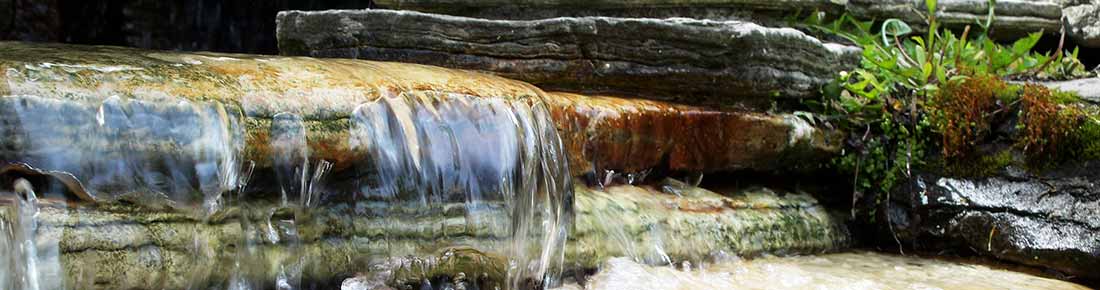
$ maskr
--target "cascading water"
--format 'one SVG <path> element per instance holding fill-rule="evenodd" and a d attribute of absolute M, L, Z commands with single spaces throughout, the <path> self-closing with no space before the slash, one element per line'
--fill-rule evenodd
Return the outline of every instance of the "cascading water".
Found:
<path fill-rule="evenodd" d="M 244 126 L 253 117 L 218 103 L 166 99 L 151 101 L 120 97 L 57 99 L 13 95 L 0 99 L 4 136 L 13 136 L 0 156 L 7 165 L 3 188 L 10 188 L 16 178 L 27 177 L 49 202 L 50 220 L 38 220 L 24 213 L 39 210 L 34 198 L 10 198 L 0 223 L 5 236 L 0 246 L 23 251 L 6 251 L 0 259 L 23 265 L 0 277 L 4 289 L 79 289 L 113 274 L 111 287 L 150 288 L 306 289 L 330 286 L 360 273 L 383 283 L 442 287 L 462 283 L 481 288 L 517 289 L 558 284 L 563 267 L 565 239 L 572 216 L 572 185 L 562 146 L 545 107 L 538 98 L 504 99 L 425 91 L 386 95 L 360 105 L 350 114 L 348 145 L 356 159 L 348 168 L 333 168 L 333 163 L 310 156 L 309 121 L 292 111 L 272 115 L 269 128 Z M 148 214 L 147 224 L 176 220 L 203 225 L 181 230 L 111 220 L 110 211 L 168 211 L 172 214 Z M 134 267 L 147 277 L 120 278 L 119 269 L 91 269 L 93 255 L 105 260 L 118 253 L 130 253 L 115 268 Z M 249 135 L 266 134 L 271 155 L 268 160 L 245 160 Z M 120 231 L 114 240 L 95 241 L 59 239 L 92 230 Z M 24 257 L 41 257 L 50 253 L 52 264 Z M 56 174 L 70 174 L 75 183 L 56 178 Z M 90 267 L 75 278 L 72 268 Z M 466 258 L 478 261 L 472 266 L 463 264 Z"/>
<path fill-rule="evenodd" d="M 368 161 L 358 168 L 361 174 L 372 177 L 360 179 L 358 194 L 368 203 L 367 216 L 389 217 L 406 215 L 411 219 L 442 215 L 443 221 L 436 227 L 421 227 L 417 236 L 434 240 L 454 240 L 446 247 L 463 246 L 506 256 L 507 286 L 514 289 L 532 285 L 552 285 L 562 270 L 564 244 L 570 217 L 572 188 L 560 141 L 544 106 L 535 100 L 509 101 L 496 98 L 478 98 L 457 94 L 426 92 L 381 98 L 358 107 L 352 117 L 350 145 L 354 150 L 366 153 Z M 397 241 L 410 237 L 387 234 L 381 239 Z M 383 233 L 402 233 L 394 228 Z"/>

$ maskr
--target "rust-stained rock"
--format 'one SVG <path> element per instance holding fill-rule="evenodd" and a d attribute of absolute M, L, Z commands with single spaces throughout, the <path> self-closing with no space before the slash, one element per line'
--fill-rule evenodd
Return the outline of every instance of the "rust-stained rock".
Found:
<path fill-rule="evenodd" d="M 765 167 L 789 152 L 802 148 L 819 149 L 831 147 L 820 131 L 793 116 L 725 111 L 651 101 L 557 93 L 547 94 L 529 84 L 478 73 L 420 65 L 352 60 L 200 53 L 194 54 L 158 52 L 114 47 L 76 46 L 6 42 L 0 44 L 6 51 L 0 58 L 0 68 L 7 72 L 0 84 L 6 95 L 31 95 L 65 101 L 51 104 L 86 104 L 93 109 L 112 96 L 149 102 L 212 101 L 226 105 L 229 114 L 243 114 L 246 138 L 245 157 L 265 166 L 270 152 L 269 130 L 273 115 L 286 112 L 300 115 L 308 133 L 308 141 L 317 158 L 332 161 L 338 170 L 354 157 L 347 145 L 349 117 L 358 105 L 384 96 L 424 93 L 454 93 L 476 97 L 541 98 L 546 101 L 568 142 L 574 161 L 590 160 L 618 170 L 638 170 L 656 165 L 667 156 L 673 169 L 700 170 Z"/>
<path fill-rule="evenodd" d="M 795 116 L 680 105 L 648 100 L 544 92 L 533 85 L 486 74 L 421 65 L 356 60 L 201 53 L 174 53 L 110 47 L 0 42 L 0 71 L 0 135 L 0 162 L 23 162 L 46 171 L 63 171 L 85 178 L 76 171 L 96 172 L 99 168 L 116 168 L 114 161 L 123 169 L 93 182 L 104 186 L 134 183 L 114 181 L 118 178 L 143 178 L 140 184 L 194 183 L 208 195 L 216 194 L 217 184 L 234 184 L 212 177 L 216 168 L 225 178 L 234 178 L 230 164 L 254 162 L 258 173 L 269 172 L 279 156 L 295 153 L 295 144 L 306 144 L 311 165 L 323 160 L 331 163 L 335 179 L 354 180 L 368 152 L 354 147 L 355 122 L 369 116 L 356 115 L 357 107 L 384 98 L 397 98 L 460 102 L 487 98 L 545 107 L 565 145 L 574 177 L 600 168 L 620 172 L 639 172 L 653 167 L 700 172 L 742 169 L 787 169 L 789 165 L 810 164 L 838 148 L 828 133 Z M 477 115 L 473 107 L 453 112 Z M 34 160 L 23 160 L 32 155 L 42 157 Z"/>
<path fill-rule="evenodd" d="M 857 67 L 860 51 L 855 47 L 823 42 L 794 29 L 764 27 L 751 22 L 701 20 L 682 18 L 657 19 L 598 17 L 565 17 L 534 20 L 491 20 L 414 12 L 372 9 L 368 10 L 286 11 L 279 14 L 278 37 L 282 54 L 410 62 L 484 71 L 533 83 L 542 87 L 571 91 L 624 93 L 687 103 L 766 102 L 776 97 L 797 98 L 817 95 L 821 86 L 834 79 L 837 73 Z"/>
<path fill-rule="evenodd" d="M 696 172 L 741 169 L 771 169 L 786 165 L 788 169 L 801 165 L 815 165 L 812 161 L 823 159 L 839 149 L 839 140 L 830 131 L 817 128 L 797 116 L 786 114 L 771 114 L 672 104 L 664 102 L 603 96 L 586 96 L 568 93 L 550 92 L 545 99 L 558 126 L 574 172 L 586 172 L 594 169 L 634 172 L 667 165 L 667 169 Z"/>
<path fill-rule="evenodd" d="M 40 102 L 44 106 L 55 106 L 54 112 L 84 108 L 94 111 L 114 95 L 126 100 L 168 104 L 183 101 L 198 103 L 211 102 L 224 105 L 228 115 L 244 116 L 245 158 L 262 167 L 271 165 L 270 131 L 272 119 L 279 112 L 299 115 L 309 135 L 307 139 L 315 158 L 333 161 L 337 170 L 346 168 L 354 156 L 348 145 L 349 119 L 357 106 L 384 96 L 396 96 L 401 94 L 452 93 L 478 97 L 495 97 L 519 99 L 540 97 L 543 91 L 526 83 L 479 73 L 421 65 L 353 60 L 323 60 L 310 58 L 208 53 L 178 53 L 103 46 L 86 46 L 0 42 L 0 79 L 0 95 L 10 95 L 2 100 L 26 99 L 30 96 L 61 102 Z"/>

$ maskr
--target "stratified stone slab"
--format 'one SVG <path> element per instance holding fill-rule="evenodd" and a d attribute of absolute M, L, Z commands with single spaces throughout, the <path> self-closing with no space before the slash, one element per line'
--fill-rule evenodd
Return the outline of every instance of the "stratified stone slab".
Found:
<path fill-rule="evenodd" d="M 773 114 L 673 104 L 664 102 L 605 96 L 586 96 L 568 93 L 550 92 L 545 99 L 561 135 L 574 172 L 581 172 L 609 170 L 630 173 L 657 167 L 678 171 L 702 172 L 743 169 L 792 169 L 817 165 L 840 149 L 839 134 L 812 125 L 802 118 L 789 114 Z"/>
<path fill-rule="evenodd" d="M 278 37 L 282 54 L 409 62 L 485 71 L 546 87 L 574 91 L 627 93 L 691 103 L 720 103 L 767 100 L 776 97 L 808 97 L 816 95 L 820 86 L 833 79 L 838 72 L 855 68 L 859 58 L 859 48 L 826 43 L 793 29 L 769 28 L 746 22 L 675 19 L 610 18 L 604 17 L 557 18 L 527 21 L 491 20 L 393 10 L 344 10 L 311 12 L 293 11 L 279 13 Z"/>
<path fill-rule="evenodd" d="M 1061 26 L 1062 7 L 1058 3 L 1044 0 L 1000 0 L 995 2 L 994 11 L 995 15 L 992 25 L 995 37 L 1014 37 L 1033 32 L 1057 33 Z M 922 1 L 898 0 L 851 0 L 846 7 L 847 11 L 860 18 L 882 20 L 890 18 L 898 18 L 918 27 L 925 25 L 927 20 L 927 9 Z M 936 20 L 947 26 L 958 27 L 969 25 L 976 29 L 978 21 L 986 22 L 990 9 L 990 0 L 939 0 L 937 6 Z"/>
<path fill-rule="evenodd" d="M 777 191 L 766 188 L 733 189 L 719 187 L 712 190 L 688 185 L 672 179 L 667 179 L 658 186 L 616 186 L 600 189 L 577 187 L 575 228 L 566 249 L 567 265 L 577 265 L 582 269 L 591 269 L 610 258 L 625 257 L 657 264 L 707 261 L 723 255 L 750 256 L 765 254 L 798 254 L 827 252 L 845 248 L 851 243 L 849 233 L 841 218 L 832 215 L 812 197 L 806 193 Z"/>
<path fill-rule="evenodd" d="M 374 2 L 383 8 L 398 9 L 496 19 L 533 19 L 569 16 L 651 17 L 655 18 L 682 17 L 723 20 L 744 19 L 784 26 L 783 17 L 799 12 L 822 11 L 838 15 L 845 12 L 860 18 L 883 20 L 889 18 L 900 18 L 918 27 L 925 21 L 924 1 L 900 0 L 783 0 L 779 1 L 759 0 L 596 0 L 583 2 L 554 0 L 483 1 L 478 0 L 378 0 Z M 1049 33 L 1056 33 L 1060 27 L 1063 3 L 1046 0 L 1000 0 L 995 3 L 996 18 L 993 23 L 995 30 L 1017 35 L 1044 30 Z M 989 11 L 989 0 L 939 0 L 937 17 L 943 23 L 955 26 L 976 25 L 976 21 L 985 19 Z M 1063 1 L 1065 5 L 1076 4 L 1071 1 Z"/>
<path fill-rule="evenodd" d="M 506 260 L 490 251 L 476 251 L 463 247 L 433 249 L 444 241 L 475 246 L 480 249 L 505 249 L 514 245 L 500 238 L 505 234 L 486 225 L 507 222 L 508 215 L 478 213 L 462 202 L 439 204 L 440 211 L 426 212 L 412 204 L 385 204 L 368 201 L 311 208 L 306 216 L 276 204 L 247 203 L 228 208 L 209 218 L 167 209 L 153 209 L 146 204 L 118 203 L 73 206 L 42 200 L 32 206 L 5 191 L 0 200 L 0 258 L 20 260 L 19 242 L 32 242 L 40 253 L 53 253 L 56 263 L 39 265 L 41 269 L 58 276 L 50 282 L 81 289 L 165 289 L 224 288 L 233 278 L 272 282 L 292 266 L 299 267 L 302 285 L 339 281 L 357 274 L 368 274 L 396 287 L 459 272 L 495 285 L 501 282 L 508 271 Z M 591 269 L 609 258 L 627 256 L 650 259 L 661 251 L 675 261 L 701 261 L 717 254 L 750 255 L 765 253 L 808 254 L 845 249 L 852 241 L 842 220 L 830 215 L 817 201 L 805 193 L 783 193 L 764 188 L 745 190 L 723 190 L 721 194 L 668 179 L 660 188 L 623 185 L 600 190 L 576 185 L 576 226 L 563 258 L 568 269 Z M 479 263 L 435 263 L 441 256 L 467 257 Z M 468 219 L 485 221 L 481 227 L 465 225 Z M 31 224 L 38 230 L 24 235 L 20 230 Z M 34 210 L 33 220 L 19 215 Z M 250 223 L 259 234 L 243 228 Z M 22 271 L 22 263 L 7 270 Z M 489 207 L 503 212 L 503 206 L 496 204 Z"/>
<path fill-rule="evenodd" d="M 773 17 L 759 17 L 762 13 L 770 16 L 799 11 L 825 11 L 838 12 L 842 10 L 845 0 L 784 0 L 772 1 L 750 0 L 646 0 L 642 1 L 622 0 L 569 1 L 553 0 L 502 0 L 498 1 L 460 0 L 451 1 L 429 0 L 376 0 L 376 5 L 387 9 L 406 10 L 494 19 L 537 19 L 559 17 L 601 16 L 657 18 L 680 17 L 719 20 L 766 20 Z"/>
<path fill-rule="evenodd" d="M 698 172 L 744 169 L 783 170 L 815 165 L 839 148 L 832 134 L 795 116 L 671 104 L 658 101 L 544 92 L 531 84 L 480 73 L 413 64 L 355 60 L 203 53 L 178 53 L 111 47 L 0 42 L 0 71 L 0 136 L 0 163 L 19 162 L 57 174 L 74 174 L 80 182 L 90 181 L 79 173 L 103 173 L 87 168 L 109 168 L 107 161 L 123 163 L 128 175 L 153 171 L 151 181 L 178 180 L 203 182 L 223 177 L 232 179 L 233 164 L 255 165 L 255 173 L 274 175 L 277 168 L 287 168 L 300 162 L 328 162 L 333 182 L 354 182 L 367 165 L 371 152 L 355 144 L 371 137 L 362 132 L 368 117 L 383 117 L 365 108 L 387 108 L 406 113 L 427 111 L 427 107 L 447 107 L 448 117 L 479 123 L 462 128 L 485 128 L 480 136 L 506 138 L 504 124 L 481 113 L 534 108 L 559 134 L 574 177 L 600 169 L 634 173 L 653 168 Z M 453 142 L 461 146 L 478 147 L 477 137 L 466 136 Z M 222 174 L 211 174 L 195 164 L 217 164 Z M 159 172 L 187 169 L 183 178 Z M 117 180 L 104 179 L 102 189 L 109 191 Z M 273 186 L 277 183 L 253 183 L 252 187 Z M 95 189 L 83 198 L 94 199 Z M 423 118 L 410 118 L 410 122 L 424 122 Z M 465 150 L 466 154 L 479 154 L 479 150 Z M 386 107 L 379 102 L 394 102 Z"/>

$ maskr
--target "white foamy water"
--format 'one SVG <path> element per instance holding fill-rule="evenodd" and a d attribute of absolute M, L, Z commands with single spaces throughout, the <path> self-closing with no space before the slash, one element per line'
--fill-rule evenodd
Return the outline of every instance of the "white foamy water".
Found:
<path fill-rule="evenodd" d="M 830 290 L 901 289 L 923 290 L 948 289 L 1090 289 L 1077 284 L 984 266 L 912 257 L 907 257 L 868 252 L 792 257 L 773 257 L 749 260 L 734 260 L 688 269 L 640 264 L 625 258 L 616 258 L 608 261 L 598 273 L 589 277 L 584 287 L 573 284 L 560 289 L 647 289 L 651 290 L 668 289 L 686 290 L 691 289 L 807 289 Z"/>

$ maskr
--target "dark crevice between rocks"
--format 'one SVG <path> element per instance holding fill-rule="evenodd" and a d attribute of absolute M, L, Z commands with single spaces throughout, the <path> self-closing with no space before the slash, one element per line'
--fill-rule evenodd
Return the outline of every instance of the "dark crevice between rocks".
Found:
<path fill-rule="evenodd" d="M 168 50 L 235 52 L 244 53 L 277 54 L 278 50 L 275 35 L 275 15 L 282 10 L 363 9 L 375 7 L 371 0 L 325 0 L 225 1 L 219 0 L 173 1 L 140 0 L 136 1 L 83 0 L 0 0 L 0 40 L 14 40 L 103 45 L 115 45 Z"/>

